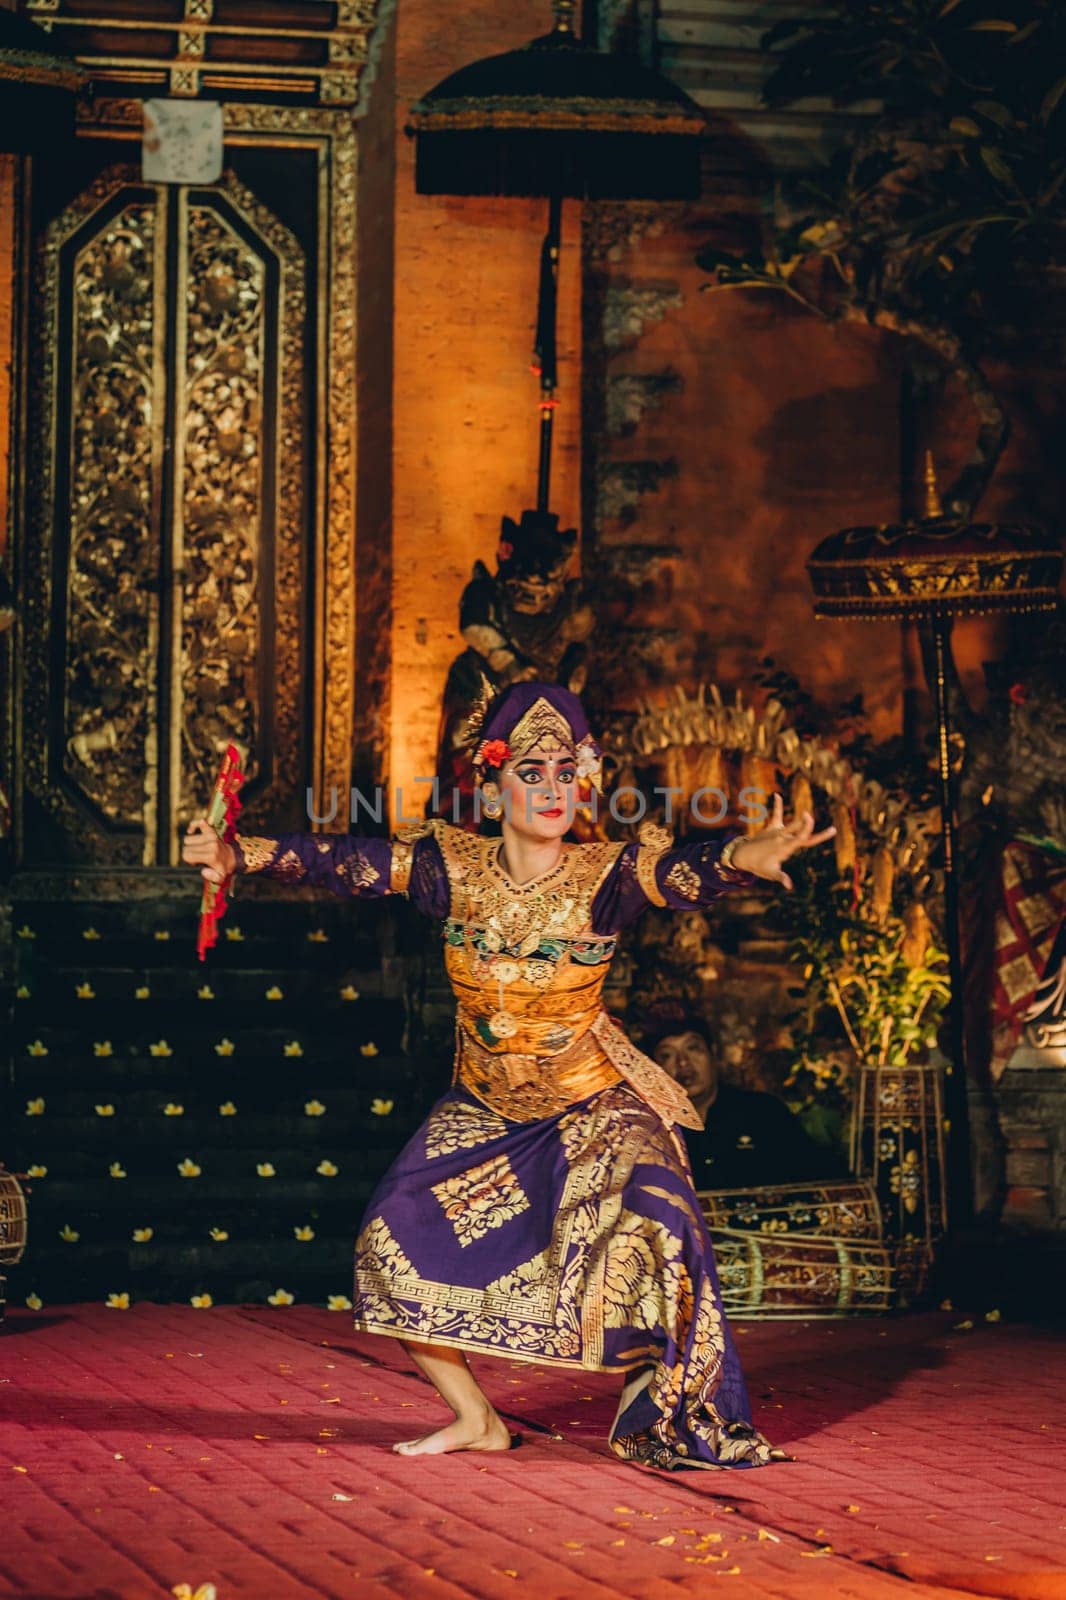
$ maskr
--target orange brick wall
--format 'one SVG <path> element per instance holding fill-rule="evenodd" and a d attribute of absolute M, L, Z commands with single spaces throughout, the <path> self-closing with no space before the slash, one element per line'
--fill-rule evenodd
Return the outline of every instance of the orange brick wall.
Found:
<path fill-rule="evenodd" d="M 406 788 L 408 814 L 413 814 L 414 776 L 433 772 L 440 698 L 449 662 L 461 647 L 457 625 L 460 594 L 476 557 L 492 562 L 501 517 L 535 504 L 538 414 L 536 380 L 530 370 L 539 256 L 547 205 L 537 201 L 425 198 L 414 194 L 414 144 L 398 133 L 396 209 L 392 743 L 391 781 Z M 550 12 L 483 4 L 442 8 L 422 0 L 403 0 L 397 11 L 397 119 L 401 131 L 410 104 L 448 73 L 475 59 L 516 46 L 550 25 Z M 569 205 L 565 219 L 559 295 L 560 409 L 557 414 L 552 506 L 570 527 L 579 520 L 579 440 L 580 324 L 577 211 Z"/>

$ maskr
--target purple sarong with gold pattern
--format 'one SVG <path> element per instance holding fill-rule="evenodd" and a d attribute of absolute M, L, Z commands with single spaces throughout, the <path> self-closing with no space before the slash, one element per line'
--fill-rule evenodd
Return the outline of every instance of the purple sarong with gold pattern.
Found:
<path fill-rule="evenodd" d="M 619 1371 L 629 1376 L 609 1442 L 618 1456 L 656 1466 L 751 1466 L 782 1458 L 753 1427 L 738 1356 L 722 1308 L 711 1243 L 695 1195 L 679 1126 L 701 1125 L 685 1093 L 609 1019 L 600 997 L 618 933 L 650 904 L 684 909 L 707 905 L 732 887 L 749 888 L 757 879 L 718 861 L 727 837 L 675 848 L 665 830 L 646 828 L 638 842 L 567 845 L 556 868 L 520 886 L 501 869 L 499 840 L 481 838 L 436 819 L 391 840 L 299 835 L 237 839 L 242 868 L 363 897 L 399 892 L 444 925 L 445 959 L 457 1002 L 455 1080 L 384 1177 L 369 1205 L 356 1246 L 355 1326 L 363 1331 L 566 1367 Z"/>

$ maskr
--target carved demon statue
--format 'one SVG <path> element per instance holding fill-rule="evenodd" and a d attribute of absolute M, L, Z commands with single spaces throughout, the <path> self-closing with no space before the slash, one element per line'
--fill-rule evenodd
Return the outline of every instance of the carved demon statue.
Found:
<path fill-rule="evenodd" d="M 556 514 L 524 510 L 519 521 L 503 517 L 494 575 L 479 559 L 460 601 L 460 628 L 467 647 L 452 663 L 445 686 L 438 753 L 439 811 L 454 817 L 453 790 L 462 794 L 460 817 L 469 820 L 473 784 L 466 749 L 469 716 L 481 697 L 486 683 L 498 691 L 517 681 L 538 679 L 557 682 L 579 693 L 586 683 L 587 641 L 595 620 L 584 584 L 567 573 L 578 540 L 575 529 L 560 530 Z"/>

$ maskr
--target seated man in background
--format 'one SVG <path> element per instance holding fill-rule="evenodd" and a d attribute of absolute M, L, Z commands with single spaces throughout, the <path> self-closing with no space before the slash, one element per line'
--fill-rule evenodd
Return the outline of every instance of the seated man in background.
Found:
<path fill-rule="evenodd" d="M 847 1178 L 849 1174 L 836 1153 L 810 1138 L 797 1117 L 774 1094 L 738 1088 L 723 1079 L 710 1031 L 700 1015 L 679 1011 L 649 1019 L 644 1032 L 644 1048 L 685 1090 L 705 1122 L 703 1130 L 683 1130 L 697 1192 Z"/>

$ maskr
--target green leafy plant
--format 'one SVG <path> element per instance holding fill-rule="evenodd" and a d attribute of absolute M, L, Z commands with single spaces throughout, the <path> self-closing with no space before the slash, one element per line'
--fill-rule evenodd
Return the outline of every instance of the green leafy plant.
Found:
<path fill-rule="evenodd" d="M 1027 276 L 1066 255 L 1066 9 L 1059 0 L 828 0 L 809 16 L 784 19 L 763 40 L 777 62 L 763 94 L 775 107 L 817 97 L 856 111 L 857 128 L 823 169 L 777 187 L 773 216 L 762 240 L 743 251 L 706 247 L 697 260 L 713 277 L 706 290 L 760 288 L 778 291 L 830 324 L 859 320 L 916 340 L 961 382 L 978 415 L 975 453 L 943 497 L 948 513 L 968 518 L 986 488 L 1008 438 L 1008 419 L 983 364 L 998 339 L 1018 320 Z"/>
<path fill-rule="evenodd" d="M 860 861 L 843 879 L 829 853 L 807 861 L 804 872 L 795 876 L 795 890 L 778 901 L 778 915 L 789 936 L 789 953 L 804 979 L 790 991 L 799 1004 L 790 1028 L 797 1051 L 784 1088 L 816 1137 L 840 1129 L 848 1107 L 855 1068 L 864 1065 L 904 1065 L 927 1056 L 950 994 L 947 953 L 936 941 L 923 901 L 910 897 L 905 883 L 885 902 L 884 884 L 878 884 L 872 860 Z"/>

